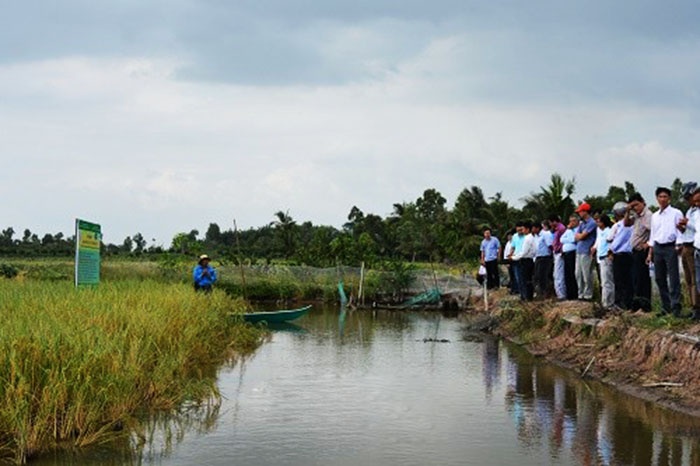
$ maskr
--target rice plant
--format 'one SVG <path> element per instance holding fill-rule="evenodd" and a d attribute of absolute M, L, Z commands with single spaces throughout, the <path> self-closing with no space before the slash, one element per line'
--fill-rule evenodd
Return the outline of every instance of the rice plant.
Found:
<path fill-rule="evenodd" d="M 130 280 L 105 283 L 96 288 L 74 289 L 71 283 L 63 281 L 0 280 L 0 314 L 4 317 L 0 329 L 0 456 L 22 463 L 34 456 L 56 449 L 81 447 L 111 440 L 137 427 L 139 416 L 151 411 L 173 409 L 186 402 L 196 402 L 217 397 L 216 369 L 234 355 L 253 350 L 262 340 L 259 331 L 230 316 L 241 312 L 244 303 L 232 299 L 221 291 L 207 295 L 194 293 L 188 285 Z"/>

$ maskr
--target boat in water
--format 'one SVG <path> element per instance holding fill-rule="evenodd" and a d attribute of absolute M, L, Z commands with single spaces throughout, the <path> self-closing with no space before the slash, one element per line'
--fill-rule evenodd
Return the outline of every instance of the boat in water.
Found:
<path fill-rule="evenodd" d="M 288 322 L 296 319 L 306 314 L 312 307 L 312 305 L 308 305 L 303 307 L 295 309 L 286 310 L 266 311 L 245 313 L 243 316 L 246 322 L 257 323 L 265 321 L 269 324 L 274 323 Z"/>

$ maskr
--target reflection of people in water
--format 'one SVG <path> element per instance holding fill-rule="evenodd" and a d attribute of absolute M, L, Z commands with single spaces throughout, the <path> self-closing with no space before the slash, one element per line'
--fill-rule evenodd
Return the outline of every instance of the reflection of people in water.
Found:
<path fill-rule="evenodd" d="M 552 428 L 550 436 L 550 450 L 557 452 L 561 450 L 563 444 L 564 436 L 565 406 L 566 384 L 562 379 L 557 377 L 554 383 L 554 404 Z"/>
<path fill-rule="evenodd" d="M 612 464 L 652 464 L 651 459 L 653 455 L 653 434 L 650 428 L 638 419 L 628 415 L 617 415 L 613 417 L 612 428 L 612 434 L 611 441 L 615 448 L 614 455 L 615 462 Z"/>
<path fill-rule="evenodd" d="M 653 415 L 649 407 L 629 401 L 629 405 L 607 391 L 594 390 L 586 384 L 570 383 L 558 371 L 547 366 L 524 363 L 505 357 L 507 385 L 505 397 L 505 406 L 513 421 L 519 442 L 526 448 L 538 450 L 548 445 L 550 458 L 563 461 L 571 460 L 575 465 L 650 465 L 687 466 L 700 464 L 700 440 L 694 423 L 689 423 L 685 428 L 673 422 L 674 418 L 663 418 Z M 496 346 L 492 344 L 491 349 L 484 347 L 482 360 L 485 385 L 488 387 L 496 372 Z M 655 426 L 674 426 L 673 431 Z"/>
<path fill-rule="evenodd" d="M 555 388 L 554 384 L 556 379 L 552 366 L 539 365 L 535 367 L 535 410 L 536 420 L 542 432 L 542 436 L 546 438 L 548 434 L 553 429 L 554 415 L 554 396 Z M 554 457 L 559 452 L 553 451 Z"/>
<path fill-rule="evenodd" d="M 482 372 L 484 383 L 486 397 L 487 401 L 491 399 L 494 386 L 498 385 L 500 373 L 499 340 L 495 338 L 486 338 L 482 346 L 483 351 L 482 360 Z"/>
<path fill-rule="evenodd" d="M 507 373 L 509 378 L 509 389 L 506 395 L 506 403 L 514 419 L 515 426 L 517 430 L 518 439 L 527 447 L 536 447 L 542 435 L 541 426 L 537 421 L 534 406 L 535 401 L 534 378 L 534 366 L 522 363 L 510 363 L 507 369 Z"/>
<path fill-rule="evenodd" d="M 614 449 L 611 439 L 612 421 L 615 415 L 613 406 L 609 403 L 604 403 L 601 409 L 597 431 L 598 454 L 602 465 L 609 466 L 615 464 L 613 455 Z"/>
<path fill-rule="evenodd" d="M 576 388 L 577 414 L 576 432 L 574 436 L 574 442 L 572 446 L 572 450 L 576 457 L 580 459 L 582 465 L 586 466 L 598 464 L 597 455 L 597 430 L 598 422 L 597 417 L 599 410 L 598 401 L 585 385 L 580 384 Z"/>

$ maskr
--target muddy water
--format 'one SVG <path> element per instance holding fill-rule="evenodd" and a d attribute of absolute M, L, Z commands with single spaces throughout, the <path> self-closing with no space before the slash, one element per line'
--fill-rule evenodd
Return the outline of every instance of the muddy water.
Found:
<path fill-rule="evenodd" d="M 462 321 L 429 313 L 351 312 L 340 322 L 338 309 L 317 309 L 294 324 L 275 330 L 272 339 L 244 363 L 220 371 L 221 404 L 199 409 L 185 410 L 178 417 L 153 420 L 142 438 L 120 453 L 111 448 L 71 458 L 48 459 L 40 464 L 293 465 L 624 465 L 700 465 L 700 420 L 674 413 L 623 395 L 598 384 L 582 382 L 570 373 L 540 362 L 499 341 L 464 333 Z"/>

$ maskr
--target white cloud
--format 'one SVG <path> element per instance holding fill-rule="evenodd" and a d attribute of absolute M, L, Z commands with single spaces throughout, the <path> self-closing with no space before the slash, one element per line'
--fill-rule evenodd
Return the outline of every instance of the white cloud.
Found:
<path fill-rule="evenodd" d="M 625 181 L 631 181 L 639 188 L 643 190 L 642 194 L 647 198 L 653 198 L 652 194 L 656 186 L 670 186 L 675 177 L 685 181 L 697 181 L 697 177 L 700 172 L 700 150 L 684 151 L 672 148 L 666 147 L 658 141 L 648 141 L 641 143 L 631 143 L 627 145 L 607 148 L 599 153 L 596 158 L 599 166 L 604 168 L 606 183 L 613 185 L 623 186 Z"/>
<path fill-rule="evenodd" d="M 688 173 L 699 173 L 697 134 L 692 118 L 696 64 L 684 69 L 686 58 L 698 55 L 695 38 L 671 55 L 663 55 L 672 46 L 660 40 L 650 52 L 631 50 L 622 69 L 592 41 L 573 49 L 565 26 L 554 21 L 537 31 L 531 23 L 481 21 L 488 12 L 477 11 L 477 19 L 442 12 L 428 19 L 421 16 L 390 17 L 381 7 L 382 14 L 365 13 L 356 21 L 324 17 L 329 12 L 294 20 L 255 18 L 254 25 L 278 24 L 278 30 L 254 29 L 255 40 L 244 56 L 226 54 L 240 45 L 236 33 L 219 44 L 207 40 L 210 35 L 231 31 L 195 31 L 163 23 L 158 29 L 161 40 L 177 37 L 172 50 L 151 44 L 88 53 L 66 44 L 67 52 L 46 53 L 46 57 L 0 63 L 0 155 L 6 168 L 0 172 L 0 194 L 18 200 L 3 208 L 3 221 L 16 229 L 28 227 L 39 232 L 62 230 L 74 215 L 84 215 L 107 224 L 106 240 L 116 242 L 137 231 L 167 244 L 174 233 L 217 222 L 226 229 L 234 216 L 241 228 L 265 225 L 277 210 L 289 211 L 296 220 L 341 225 L 352 205 L 385 216 L 396 202 L 413 201 L 427 188 L 436 188 L 452 203 L 463 188 L 478 184 L 488 197 L 498 191 L 514 202 L 546 183 L 552 171 L 578 179 L 578 195 L 603 192 L 609 184 L 630 180 L 647 189 Z M 655 56 L 656 69 L 645 73 L 642 57 Z M 203 69 L 197 79 L 184 80 L 183 69 Z M 659 92 L 665 83 L 677 85 L 680 93 Z M 595 50 L 592 61 L 575 61 Z M 255 81 L 262 73 L 271 79 Z M 638 38 L 620 43 L 639 44 Z"/>

